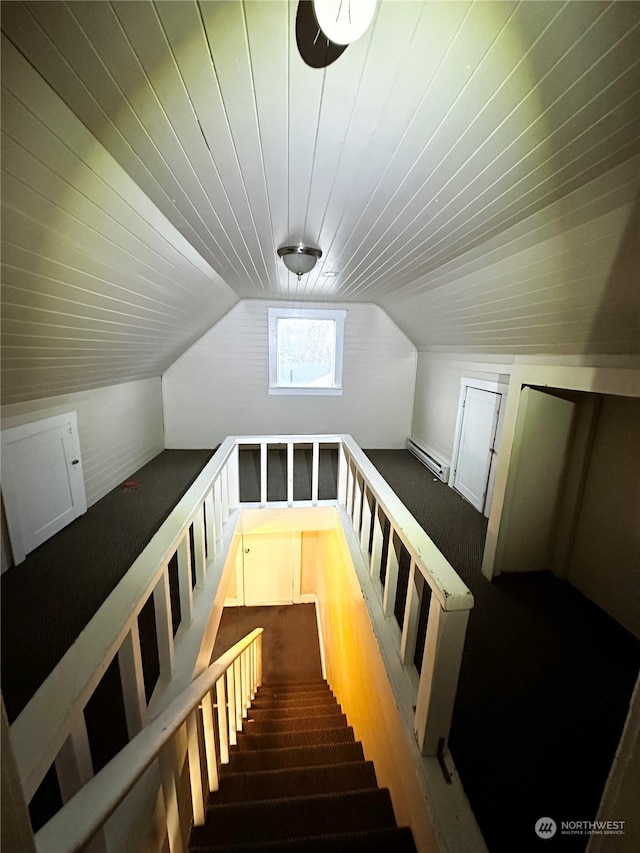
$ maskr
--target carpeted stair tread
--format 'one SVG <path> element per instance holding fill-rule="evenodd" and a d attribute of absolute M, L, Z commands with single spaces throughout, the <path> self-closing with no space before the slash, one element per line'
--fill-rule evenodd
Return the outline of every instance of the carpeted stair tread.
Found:
<path fill-rule="evenodd" d="M 331 692 L 329 685 L 325 680 L 316 680 L 314 681 L 288 682 L 279 682 L 263 683 L 260 687 L 258 692 L 269 692 L 286 693 L 290 694 L 302 692 Z"/>
<path fill-rule="evenodd" d="M 243 772 L 329 764 L 348 763 L 365 759 L 361 742 L 344 743 L 317 744 L 303 747 L 289 747 L 242 752 L 231 751 L 229 763 L 223 766 L 221 775 L 224 780 L 226 773 Z"/>
<path fill-rule="evenodd" d="M 276 719 L 254 720 L 251 715 L 244 723 L 243 734 L 249 734 L 287 732 L 291 732 L 299 730 L 308 730 L 312 724 L 313 729 L 334 729 L 347 727 L 346 714 L 331 714 L 322 716 L 314 716 L 311 721 L 308 716 L 290 717 L 282 719 Z"/>
<path fill-rule="evenodd" d="M 333 696 L 333 693 L 329 685 L 325 682 L 306 682 L 297 684 L 289 684 L 285 683 L 281 684 L 262 684 L 257 691 L 257 697 L 292 698 L 300 697 L 306 695 L 324 695 Z"/>
<path fill-rule="evenodd" d="M 249 714 L 252 719 L 257 720 L 270 720 L 303 717 L 310 720 L 315 717 L 323 717 L 329 715 L 334 715 L 339 716 L 343 713 L 341 707 L 337 704 L 327 704 L 329 705 L 307 706 L 299 707 L 294 705 L 292 706 L 257 708 L 252 705 Z"/>
<path fill-rule="evenodd" d="M 224 784 L 210 798 L 211 805 L 222 803 L 249 801 L 342 792 L 350 790 L 360 790 L 377 788 L 377 784 L 373 762 L 356 761 L 350 763 L 323 765 L 316 767 L 306 767 L 244 773 L 232 773 L 224 775 Z"/>
<path fill-rule="evenodd" d="M 353 727 L 348 726 L 334 729 L 312 728 L 303 731 L 279 732 L 260 734 L 247 734 L 243 732 L 238 735 L 237 752 L 248 751 L 289 747 L 309 746 L 322 744 L 355 742 Z"/>
<path fill-rule="evenodd" d="M 271 690 L 267 691 L 259 690 L 253 701 L 256 702 L 282 703 L 290 704 L 297 703 L 303 705 L 315 704 L 318 701 L 330 704 L 336 700 L 330 690 L 304 691 L 281 691 Z"/>
<path fill-rule="evenodd" d="M 329 835 L 321 835 L 305 838 L 281 839 L 277 841 L 252 844 L 234 844 L 231 849 L 236 853 L 416 853 L 416 849 L 411 831 L 408 827 L 394 828 L 396 827 L 357 832 Z M 204 841 L 190 847 L 192 851 L 206 852 L 221 849 L 218 847 L 208 846 Z"/>
<path fill-rule="evenodd" d="M 311 707 L 323 705 L 331 705 L 336 703 L 335 697 L 329 693 L 323 693 L 319 694 L 286 694 L 282 696 L 270 697 L 263 697 L 258 694 L 252 703 L 252 707 L 261 708 L 266 707 L 270 708 L 279 707 Z"/>
<path fill-rule="evenodd" d="M 373 830 L 395 827 L 395 819 L 388 789 L 369 790 L 296 797 L 241 803 L 222 804 L 209 807 L 205 826 L 194 828 L 192 835 L 192 850 L 204 841 L 213 849 L 229 850 L 233 844 L 298 838 L 313 835 L 323 834 L 327 835 L 364 830 Z"/>

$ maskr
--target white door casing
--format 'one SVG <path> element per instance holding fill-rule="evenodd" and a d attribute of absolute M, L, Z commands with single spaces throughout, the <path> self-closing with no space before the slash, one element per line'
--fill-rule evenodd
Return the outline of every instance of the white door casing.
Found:
<path fill-rule="evenodd" d="M 72 412 L 2 431 L 2 490 L 14 564 L 20 564 L 30 552 L 87 510 L 76 414 Z"/>

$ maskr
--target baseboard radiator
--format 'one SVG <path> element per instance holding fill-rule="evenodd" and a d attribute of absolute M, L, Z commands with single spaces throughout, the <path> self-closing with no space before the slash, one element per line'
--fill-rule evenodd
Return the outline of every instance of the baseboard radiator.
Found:
<path fill-rule="evenodd" d="M 450 466 L 446 464 L 436 457 L 429 451 L 409 437 L 407 440 L 407 449 L 443 482 L 448 482 L 449 476 Z"/>

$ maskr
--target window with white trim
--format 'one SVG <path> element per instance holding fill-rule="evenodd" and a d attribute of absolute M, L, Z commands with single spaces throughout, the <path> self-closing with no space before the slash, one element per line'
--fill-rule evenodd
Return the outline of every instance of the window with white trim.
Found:
<path fill-rule="evenodd" d="M 342 395 L 342 369 L 345 310 L 268 308 L 269 339 L 269 394 Z"/>

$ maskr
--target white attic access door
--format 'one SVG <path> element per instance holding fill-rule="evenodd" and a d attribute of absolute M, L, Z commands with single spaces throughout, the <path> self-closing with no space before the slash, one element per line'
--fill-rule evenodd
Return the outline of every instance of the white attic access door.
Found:
<path fill-rule="evenodd" d="M 78 434 L 76 412 L 72 412 L 2 431 L 2 490 L 14 564 L 21 563 L 30 552 L 87 510 Z"/>
<path fill-rule="evenodd" d="M 504 409 L 502 403 L 508 387 L 501 383 L 466 378 L 462 378 L 451 468 L 449 484 L 478 510 L 488 517 L 490 509 L 495 475 L 497 448 Z"/>

